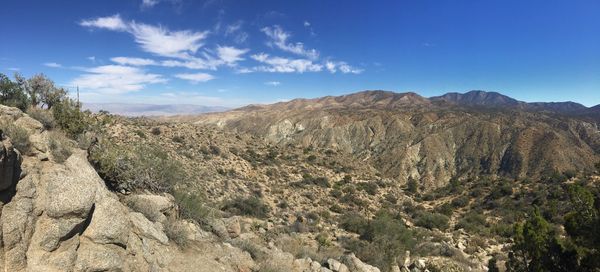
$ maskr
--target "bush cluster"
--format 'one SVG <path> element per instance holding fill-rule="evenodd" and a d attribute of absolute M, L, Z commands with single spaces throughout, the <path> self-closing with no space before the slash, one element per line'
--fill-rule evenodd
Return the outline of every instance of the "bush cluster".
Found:
<path fill-rule="evenodd" d="M 23 154 L 29 152 L 30 148 L 30 143 L 29 138 L 30 134 L 29 131 L 21 127 L 17 126 L 12 122 L 2 121 L 4 122 L 0 122 L 0 130 L 2 130 L 3 134 L 9 137 L 11 140 L 13 147 Z"/>
<path fill-rule="evenodd" d="M 57 131 L 53 131 L 48 134 L 49 142 L 49 146 L 50 152 L 54 161 L 61 163 L 67 160 L 72 154 L 72 149 L 74 146 L 66 137 L 63 133 Z"/>
<path fill-rule="evenodd" d="M 449 219 L 448 216 L 438 213 L 433 213 L 425 211 L 422 211 L 416 214 L 415 223 L 418 226 L 424 227 L 430 229 L 436 228 L 442 230 L 447 229 L 449 225 L 448 223 Z"/>
<path fill-rule="evenodd" d="M 266 218 L 270 211 L 270 207 L 266 204 L 260 198 L 253 196 L 245 198 L 239 197 L 225 203 L 223 210 L 237 214 L 241 215 L 245 215 L 252 216 L 258 218 Z"/>
<path fill-rule="evenodd" d="M 413 250 L 416 243 L 415 235 L 411 230 L 407 229 L 399 216 L 383 210 L 378 212 L 372 220 L 365 219 L 360 215 L 355 213 L 342 215 L 341 226 L 349 231 L 360 234 L 360 240 L 349 239 L 344 242 L 344 246 L 351 251 L 356 253 L 359 258 L 364 261 L 383 269 L 383 271 L 389 271 L 396 260 L 400 256 L 407 250 Z"/>
<path fill-rule="evenodd" d="M 164 150 L 160 146 L 153 144 L 118 145 L 107 139 L 103 139 L 96 144 L 90 151 L 89 159 L 96 168 L 98 172 L 108 184 L 112 188 L 121 191 L 149 190 L 155 192 L 171 192 L 175 184 L 182 184 L 186 177 L 183 167 L 179 161 L 171 159 Z"/>

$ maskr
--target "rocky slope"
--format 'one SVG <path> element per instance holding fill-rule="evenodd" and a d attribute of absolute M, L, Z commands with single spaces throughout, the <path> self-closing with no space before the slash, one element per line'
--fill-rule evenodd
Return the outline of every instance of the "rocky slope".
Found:
<path fill-rule="evenodd" d="M 71 149 L 66 159 L 61 159 L 52 151 L 57 148 L 52 138 L 57 135 L 43 128 L 42 124 L 16 109 L 0 105 L 0 122 L 10 124 L 27 131 L 29 147 L 21 152 L 13 147 L 11 139 L 2 134 L 0 150 L 0 271 L 281 271 L 345 271 L 374 272 L 378 269 L 362 262 L 352 254 L 341 254 L 337 257 L 315 261 L 308 257 L 298 258 L 272 242 L 267 242 L 258 235 L 274 228 L 272 224 L 255 218 L 235 216 L 227 218 L 211 217 L 208 222 L 212 231 L 208 232 L 200 228 L 195 222 L 179 218 L 178 206 L 171 195 L 140 192 L 121 194 L 110 190 L 88 161 L 86 150 L 78 149 L 75 142 L 71 142 Z M 254 255 L 261 254 L 261 264 L 257 261 Z M 177 235 L 173 236 L 173 230 L 177 230 Z"/>
<path fill-rule="evenodd" d="M 582 119 L 560 114 L 552 110 L 569 111 L 580 108 L 569 103 L 559 104 L 528 104 L 495 93 L 475 92 L 464 94 L 453 94 L 427 99 L 412 93 L 397 93 L 378 91 L 369 91 L 344 96 L 294 100 L 289 102 L 260 106 L 251 106 L 228 112 L 198 116 L 194 122 L 198 124 L 214 124 L 224 129 L 255 135 L 275 144 L 294 144 L 334 149 L 368 162 L 388 177 L 402 181 L 414 178 L 427 185 L 443 186 L 452 178 L 464 179 L 487 175 L 503 176 L 513 178 L 536 177 L 547 175 L 555 171 L 593 171 L 595 162 L 600 161 L 600 139 L 599 120 Z M 541 107 L 543 111 L 534 110 Z"/>

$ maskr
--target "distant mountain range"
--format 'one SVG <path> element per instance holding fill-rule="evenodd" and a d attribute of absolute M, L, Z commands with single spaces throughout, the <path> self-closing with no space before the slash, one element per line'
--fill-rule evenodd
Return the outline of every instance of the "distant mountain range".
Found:
<path fill-rule="evenodd" d="M 369 90 L 341 96 L 327 96 L 319 98 L 309 99 L 296 99 L 286 102 L 277 103 L 270 105 L 251 105 L 237 109 L 245 111 L 264 108 L 293 109 L 326 109 L 350 107 L 354 108 L 358 107 L 375 108 L 392 108 L 409 105 L 413 106 L 417 105 L 433 107 L 441 107 L 458 106 L 476 108 L 504 109 L 509 110 L 541 111 L 583 116 L 588 115 L 600 116 L 600 105 L 589 108 L 581 104 L 569 101 L 565 102 L 523 102 L 497 92 L 490 92 L 478 90 L 471 91 L 464 93 L 447 93 L 443 95 L 427 98 L 412 92 L 400 93 L 378 90 Z"/>
<path fill-rule="evenodd" d="M 84 103 L 82 108 L 94 112 L 98 112 L 101 110 L 107 111 L 111 113 L 126 116 L 162 116 L 185 115 L 193 115 L 214 112 L 220 112 L 228 110 L 229 108 L 217 106 L 209 106 L 185 104 L 172 104 L 166 105 L 144 104 L 113 103 Z"/>
<path fill-rule="evenodd" d="M 272 143 L 329 148 L 342 151 L 370 164 L 390 177 L 402 179 L 413 178 L 434 186 L 442 186 L 452 178 L 475 178 L 482 175 L 493 175 L 521 178 L 549 175 L 554 171 L 594 171 L 594 163 L 600 162 L 600 105 L 589 108 L 574 102 L 526 103 L 495 92 L 475 91 L 464 93 L 449 93 L 441 96 L 426 98 L 414 93 L 397 93 L 385 91 L 365 91 L 342 96 L 332 96 L 310 99 L 299 99 L 268 105 L 252 105 L 224 112 L 199 115 L 186 119 L 199 124 L 213 124 L 224 129 L 249 133 Z"/>
<path fill-rule="evenodd" d="M 585 106 L 575 102 L 535 102 L 529 103 L 520 101 L 502 94 L 495 92 L 478 91 L 471 91 L 463 94 L 459 93 L 448 93 L 441 96 L 433 97 L 429 98 L 433 101 L 443 101 L 459 105 L 466 106 L 517 108 L 525 110 L 542 111 L 551 111 L 561 113 L 581 113 L 592 112 Z"/>

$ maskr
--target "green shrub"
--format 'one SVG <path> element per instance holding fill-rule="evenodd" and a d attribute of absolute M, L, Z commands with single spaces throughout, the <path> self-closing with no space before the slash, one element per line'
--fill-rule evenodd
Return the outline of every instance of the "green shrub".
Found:
<path fill-rule="evenodd" d="M 186 247 L 188 246 L 190 242 L 186 236 L 186 232 L 185 227 L 181 224 L 176 224 L 178 223 L 171 220 L 169 220 L 165 226 L 164 231 L 168 238 L 180 247 Z"/>
<path fill-rule="evenodd" d="M 147 143 L 141 143 L 131 146 L 114 144 L 110 140 L 104 139 L 92 148 L 90 152 L 89 159 L 96 168 L 98 172 L 112 189 L 127 191 L 144 190 L 149 190 L 155 192 L 170 192 L 175 184 L 179 184 L 185 182 L 186 177 L 183 167 L 179 161 L 171 159 L 166 152 L 161 146 Z"/>
<path fill-rule="evenodd" d="M 214 217 L 214 210 L 208 205 L 205 197 L 199 193 L 183 192 L 176 190 L 174 194 L 175 200 L 180 210 L 180 215 L 184 218 L 193 220 L 199 223 L 205 223 L 207 219 Z"/>
<path fill-rule="evenodd" d="M 501 183 L 495 186 L 490 193 L 489 196 L 492 199 L 498 199 L 502 197 L 509 196 L 511 195 L 513 191 L 512 186 L 509 182 L 501 182 Z"/>
<path fill-rule="evenodd" d="M 24 79 L 18 75 L 16 75 L 17 82 L 12 81 L 9 77 L 1 73 L 0 74 L 0 104 L 18 108 L 23 111 L 25 111 L 31 103 L 31 101 L 28 97 L 22 85 L 19 81 Z"/>
<path fill-rule="evenodd" d="M 350 240 L 343 243 L 345 247 L 351 251 L 355 252 L 360 259 L 368 263 L 376 266 L 386 271 L 390 271 L 393 264 L 395 264 L 397 258 L 409 250 L 413 251 L 416 243 L 415 235 L 411 230 L 407 229 L 401 219 L 397 216 L 395 216 L 386 211 L 379 211 L 374 218 L 364 225 L 364 219 L 358 219 L 358 224 L 355 224 L 361 228 L 355 230 L 360 231 L 360 241 Z"/>
<path fill-rule="evenodd" d="M 151 134 L 155 135 L 157 136 L 161 134 L 161 129 L 158 127 L 153 127 L 151 130 Z"/>
<path fill-rule="evenodd" d="M 318 242 L 319 246 L 323 247 L 327 247 L 331 246 L 331 242 L 329 237 L 327 234 L 323 233 L 319 233 L 315 238 L 316 241 Z"/>
<path fill-rule="evenodd" d="M 469 197 L 465 196 L 460 196 L 460 197 L 453 199 L 452 202 L 451 201 L 453 207 L 457 208 L 461 207 L 465 207 L 469 202 Z"/>
<path fill-rule="evenodd" d="M 173 137 L 172 140 L 173 142 L 180 143 L 184 143 L 184 137 L 179 135 L 177 135 Z"/>
<path fill-rule="evenodd" d="M 458 222 L 455 227 L 456 229 L 460 229 L 461 228 L 468 232 L 481 233 L 484 231 L 486 223 L 486 217 L 476 212 L 470 212 L 466 214 L 458 221 Z"/>
<path fill-rule="evenodd" d="M 302 185 L 315 185 L 320 187 L 327 188 L 331 187 L 331 185 L 326 177 L 314 177 L 309 174 L 303 174 L 303 180 L 299 183 Z"/>
<path fill-rule="evenodd" d="M 30 148 L 30 143 L 29 138 L 30 134 L 29 131 L 24 128 L 17 126 L 14 123 L 5 121 L 0 123 L 0 130 L 11 139 L 11 142 L 14 148 L 15 148 L 23 154 L 29 153 Z"/>
<path fill-rule="evenodd" d="M 252 216 L 258 218 L 265 218 L 269 215 L 270 210 L 269 206 L 264 203 L 260 198 L 252 196 L 253 197 L 243 198 L 239 197 L 227 202 L 222 209 L 236 214 Z"/>
<path fill-rule="evenodd" d="M 145 133 L 143 131 L 139 130 L 135 130 L 134 133 L 139 137 L 143 139 L 146 139 L 147 138 Z"/>
<path fill-rule="evenodd" d="M 53 116 L 51 111 L 35 107 L 32 107 L 28 108 L 27 113 L 30 117 L 35 119 L 41 123 L 44 127 L 45 129 L 49 130 L 53 129 L 56 125 L 56 121 Z"/>
<path fill-rule="evenodd" d="M 82 112 L 79 105 L 74 101 L 68 98 L 64 100 L 59 102 L 52 107 L 52 112 L 57 124 L 61 127 L 66 134 L 73 138 L 89 129 L 91 122 L 89 117 L 90 113 L 88 112 Z"/>
<path fill-rule="evenodd" d="M 452 215 L 454 211 L 454 206 L 447 202 L 435 208 L 436 212 L 443 214 L 447 216 L 451 216 Z"/>
<path fill-rule="evenodd" d="M 436 229 L 444 230 L 448 228 L 448 223 L 449 219 L 448 216 L 438 213 L 433 213 L 425 211 L 418 213 L 416 218 L 415 225 L 431 229 L 438 228 Z"/>
<path fill-rule="evenodd" d="M 217 146 L 213 144 L 211 144 L 210 146 L 209 144 L 209 149 L 211 154 L 216 155 L 220 155 L 222 153 L 221 149 Z"/>
<path fill-rule="evenodd" d="M 416 180 L 410 177 L 407 183 L 406 191 L 412 194 L 413 194 L 417 193 L 418 189 L 418 184 Z"/>
<path fill-rule="evenodd" d="M 342 213 L 344 212 L 344 208 L 343 208 L 338 204 L 336 203 L 332 205 L 329 209 L 333 212 L 338 213 Z"/>
<path fill-rule="evenodd" d="M 48 134 L 49 142 L 48 146 L 51 154 L 54 161 L 61 163 L 65 161 L 72 155 L 72 151 L 73 145 L 66 137 L 62 132 L 53 131 Z"/>
<path fill-rule="evenodd" d="M 361 183 L 357 183 L 358 189 L 362 190 L 371 195 L 376 195 L 378 191 L 379 187 L 376 183 L 369 182 L 365 182 Z"/>
<path fill-rule="evenodd" d="M 369 221 L 360 214 L 359 213 L 351 212 L 352 213 L 347 213 L 342 215 L 340 219 L 340 226 L 345 230 L 359 234 L 365 233 L 367 229 L 369 222 Z"/>

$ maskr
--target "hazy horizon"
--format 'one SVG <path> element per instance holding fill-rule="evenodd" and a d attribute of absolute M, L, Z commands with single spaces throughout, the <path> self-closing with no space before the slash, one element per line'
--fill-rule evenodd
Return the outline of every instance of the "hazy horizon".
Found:
<path fill-rule="evenodd" d="M 380 2 L 350 1 L 341 6 L 333 2 L 307 1 L 296 3 L 284 1 L 236 2 L 227 0 L 217 1 L 155 0 L 52 3 L 48 2 L 11 0 L 4 3 L 0 15 L 0 26 L 8 42 L 0 43 L 0 73 L 11 75 L 16 71 L 28 77 L 41 72 L 73 92 L 78 85 L 82 101 L 90 103 L 181 104 L 233 107 L 259 103 L 273 103 L 292 99 L 339 95 L 374 89 L 417 93 L 425 97 L 474 90 L 495 91 L 524 102 L 552 102 L 573 101 L 589 107 L 600 103 L 600 38 L 597 34 L 600 24 L 597 15 L 600 5 L 597 1 L 550 2 L 546 1 L 489 1 L 384 1 Z"/>

